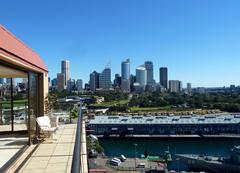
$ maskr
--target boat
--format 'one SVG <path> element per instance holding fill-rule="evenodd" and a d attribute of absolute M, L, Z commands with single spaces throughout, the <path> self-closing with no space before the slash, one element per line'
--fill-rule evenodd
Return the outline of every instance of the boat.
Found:
<path fill-rule="evenodd" d="M 236 146 L 231 149 L 231 153 L 230 157 L 224 157 L 206 156 L 200 155 L 180 154 L 176 154 L 176 159 L 183 163 L 187 165 L 190 171 L 203 171 L 217 173 L 239 173 L 240 171 L 240 146 Z"/>
<path fill-rule="evenodd" d="M 146 151 L 145 154 L 140 157 L 143 159 L 145 159 L 152 162 L 157 162 L 169 164 L 172 162 L 172 158 L 170 153 L 168 149 L 167 151 L 164 152 L 164 154 L 158 155 L 150 155 L 146 154 Z"/>

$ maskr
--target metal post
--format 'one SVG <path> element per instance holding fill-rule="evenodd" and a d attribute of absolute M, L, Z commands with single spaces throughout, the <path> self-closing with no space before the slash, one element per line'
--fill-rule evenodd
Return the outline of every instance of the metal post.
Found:
<path fill-rule="evenodd" d="M 135 150 L 135 169 L 136 171 L 137 163 L 137 144 L 136 143 L 134 144 Z"/>
<path fill-rule="evenodd" d="M 13 104 L 13 78 L 10 78 L 11 80 L 10 79 L 11 83 L 10 81 L 11 85 L 10 83 L 11 87 L 11 130 L 13 133 L 14 129 L 14 117 Z"/>

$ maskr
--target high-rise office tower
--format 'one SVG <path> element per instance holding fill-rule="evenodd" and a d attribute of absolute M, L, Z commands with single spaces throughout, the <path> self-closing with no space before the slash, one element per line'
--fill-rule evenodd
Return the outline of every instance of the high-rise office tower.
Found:
<path fill-rule="evenodd" d="M 192 91 L 191 83 L 187 83 L 187 92 L 189 93 L 193 92 Z"/>
<path fill-rule="evenodd" d="M 61 74 L 62 72 L 65 76 L 65 85 L 67 85 L 67 81 L 70 80 L 70 61 L 66 60 L 62 60 L 64 61 L 61 61 Z"/>
<path fill-rule="evenodd" d="M 111 88 L 111 83 L 112 85 L 111 80 L 111 69 L 108 67 L 106 67 L 102 72 L 101 74 L 100 72 L 99 79 L 99 86 L 101 89 L 108 90 Z"/>
<path fill-rule="evenodd" d="M 168 68 L 166 67 L 161 67 L 159 71 L 160 72 L 159 77 L 160 75 L 160 85 L 161 85 L 166 89 L 168 89 Z"/>
<path fill-rule="evenodd" d="M 81 79 L 78 79 L 76 82 L 76 87 L 78 92 L 81 92 L 83 89 L 83 83 Z"/>
<path fill-rule="evenodd" d="M 57 87 L 57 79 L 55 77 L 53 80 L 52 78 L 51 84 L 52 82 L 51 86 L 53 87 Z"/>
<path fill-rule="evenodd" d="M 66 90 L 65 79 L 65 74 L 61 73 L 58 73 L 57 76 L 57 90 L 60 92 L 64 90 L 65 88 Z"/>
<path fill-rule="evenodd" d="M 140 87 L 144 89 L 144 91 L 147 83 L 147 72 L 145 67 L 143 66 L 139 66 L 136 70 L 136 83 L 138 83 Z"/>
<path fill-rule="evenodd" d="M 147 74 L 147 85 L 151 86 L 152 85 L 154 84 L 153 69 L 153 63 L 150 61 L 145 61 L 144 66 L 146 68 Z"/>
<path fill-rule="evenodd" d="M 99 73 L 95 71 L 91 73 L 90 76 L 90 81 L 89 82 L 91 92 L 92 91 L 96 91 L 97 88 L 99 88 Z"/>
<path fill-rule="evenodd" d="M 182 91 L 182 82 L 178 80 L 169 80 L 169 88 L 170 92 L 176 92 L 177 93 Z"/>
<path fill-rule="evenodd" d="M 130 92 L 130 61 L 128 58 L 127 60 L 122 62 L 121 67 L 121 75 L 122 73 L 121 82 L 121 88 L 123 91 Z"/>
<path fill-rule="evenodd" d="M 75 80 L 73 79 L 71 79 L 67 81 L 67 89 L 68 91 L 72 91 L 75 90 Z"/>
<path fill-rule="evenodd" d="M 121 76 L 119 74 L 115 74 L 114 85 L 115 88 L 119 88 L 121 85 Z"/>

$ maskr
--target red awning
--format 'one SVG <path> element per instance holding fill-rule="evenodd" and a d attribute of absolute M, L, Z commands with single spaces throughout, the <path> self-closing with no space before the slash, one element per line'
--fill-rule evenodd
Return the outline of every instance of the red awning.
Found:
<path fill-rule="evenodd" d="M 0 52 L 4 52 L 5 56 L 6 55 L 14 56 L 14 58 L 22 62 L 26 62 L 25 63 L 47 72 L 48 70 L 43 61 L 37 53 L 27 46 L 15 36 L 11 33 L 5 28 L 1 25 L 0 26 Z"/>

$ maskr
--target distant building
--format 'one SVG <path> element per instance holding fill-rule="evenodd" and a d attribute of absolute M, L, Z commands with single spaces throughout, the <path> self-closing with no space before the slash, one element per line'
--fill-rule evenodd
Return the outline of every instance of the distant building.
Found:
<path fill-rule="evenodd" d="M 51 86 L 53 87 L 57 87 L 57 78 L 53 78 L 55 79 L 52 79 L 51 84 L 52 82 Z"/>
<path fill-rule="evenodd" d="M 170 92 L 176 92 L 177 93 L 182 91 L 182 82 L 178 80 L 169 80 L 169 88 Z"/>
<path fill-rule="evenodd" d="M 12 83 L 13 87 L 16 87 L 17 83 L 16 82 L 16 78 L 10 78 L 6 78 L 6 83 L 9 85 L 11 85 L 11 79 L 12 79 Z"/>
<path fill-rule="evenodd" d="M 139 66 L 136 70 L 136 83 L 138 83 L 140 88 L 142 88 L 144 91 L 147 83 L 147 72 L 145 67 L 143 66 Z"/>
<path fill-rule="evenodd" d="M 50 89 L 51 85 L 51 79 L 52 78 L 48 77 L 48 86 Z"/>
<path fill-rule="evenodd" d="M 4 81 L 4 79 L 2 78 L 0 78 L 0 84 L 3 85 Z"/>
<path fill-rule="evenodd" d="M 160 79 L 160 85 L 161 85 L 166 89 L 168 89 L 168 68 L 166 67 L 161 67 L 159 71 L 160 75 L 159 73 Z"/>
<path fill-rule="evenodd" d="M 73 79 L 71 79 L 67 81 L 67 89 L 68 91 L 72 91 L 75 90 L 75 80 Z"/>
<path fill-rule="evenodd" d="M 115 88 L 120 88 L 121 86 L 121 79 L 122 79 L 120 75 L 119 74 L 115 74 L 114 85 Z"/>
<path fill-rule="evenodd" d="M 84 88 L 87 92 L 88 91 L 90 90 L 90 85 L 87 83 L 85 83 Z"/>
<path fill-rule="evenodd" d="M 132 74 L 130 76 L 130 88 L 132 92 L 134 89 L 134 84 L 136 81 L 136 76 Z"/>
<path fill-rule="evenodd" d="M 206 93 L 206 88 L 204 87 L 196 87 L 198 88 L 194 88 L 193 92 L 195 93 L 204 94 Z"/>
<path fill-rule="evenodd" d="M 61 73 L 58 73 L 57 76 L 57 90 L 60 92 L 66 89 L 65 80 L 65 74 Z"/>
<path fill-rule="evenodd" d="M 108 90 L 110 89 L 112 84 L 111 81 L 111 69 L 107 67 L 101 72 L 103 73 L 100 73 L 99 78 L 99 87 L 104 90 Z"/>
<path fill-rule="evenodd" d="M 189 93 L 193 92 L 192 91 L 191 83 L 187 83 L 187 92 Z"/>
<path fill-rule="evenodd" d="M 122 62 L 121 67 L 121 75 L 122 73 L 121 80 L 121 89 L 126 92 L 130 92 L 130 59 L 126 59 L 128 60 Z"/>
<path fill-rule="evenodd" d="M 151 86 L 154 85 L 155 81 L 154 83 L 153 72 L 153 63 L 150 61 L 145 61 L 144 66 L 146 68 L 147 76 L 147 85 Z"/>
<path fill-rule="evenodd" d="M 61 61 L 61 73 L 65 75 L 65 87 L 67 85 L 67 81 L 70 80 L 70 61 L 66 60 L 62 60 L 64 61 Z"/>
<path fill-rule="evenodd" d="M 90 76 L 90 81 L 89 82 L 91 92 L 92 91 L 96 91 L 97 88 L 99 88 L 99 73 L 95 71 L 91 73 Z"/>
<path fill-rule="evenodd" d="M 83 90 L 83 81 L 80 79 L 79 78 L 76 82 L 76 87 L 78 92 L 84 91 Z"/>

